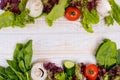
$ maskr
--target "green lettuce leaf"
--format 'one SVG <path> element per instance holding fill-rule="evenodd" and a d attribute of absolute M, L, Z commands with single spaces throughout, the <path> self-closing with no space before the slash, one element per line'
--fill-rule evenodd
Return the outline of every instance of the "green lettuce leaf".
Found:
<path fill-rule="evenodd" d="M 28 1 L 29 0 L 20 0 L 19 7 L 19 8 L 21 12 L 25 10 L 26 4 Z"/>
<path fill-rule="evenodd" d="M 15 19 L 15 15 L 11 12 L 7 11 L 5 12 L 0 15 L 0 23 L 1 21 L 0 25 L 0 29 L 4 27 L 13 26 L 14 24 L 13 23 Z"/>
<path fill-rule="evenodd" d="M 67 4 L 68 0 L 59 0 L 59 3 L 58 4 L 54 6 L 50 12 L 46 17 L 47 20 L 46 20 L 49 26 L 52 26 L 53 22 L 54 21 L 59 18 L 63 16 L 64 16 L 65 9 Z"/>
<path fill-rule="evenodd" d="M 65 73 L 63 72 L 61 73 L 56 73 L 55 75 L 55 79 L 58 80 L 66 80 L 66 76 L 67 77 Z"/>
<path fill-rule="evenodd" d="M 82 10 L 82 21 L 81 22 L 84 28 L 87 32 L 93 33 L 92 26 L 93 24 L 97 24 L 99 21 L 99 17 L 96 10 L 94 10 L 94 9 L 90 11 L 86 8 Z"/>

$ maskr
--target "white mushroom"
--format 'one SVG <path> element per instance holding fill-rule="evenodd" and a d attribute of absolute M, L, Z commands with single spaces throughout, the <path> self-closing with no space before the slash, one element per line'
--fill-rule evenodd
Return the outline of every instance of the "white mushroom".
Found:
<path fill-rule="evenodd" d="M 43 8 L 43 4 L 41 0 L 28 0 L 27 5 L 26 3 L 26 8 L 30 10 L 30 14 L 28 14 L 32 17 L 36 17 L 40 15 L 41 13 L 42 15 Z"/>
<path fill-rule="evenodd" d="M 47 71 L 44 69 L 43 64 L 42 62 L 38 62 L 34 64 L 31 70 L 31 76 L 33 80 L 45 80 L 47 76 Z"/>
<path fill-rule="evenodd" d="M 97 11 L 101 18 L 102 17 L 103 18 L 109 15 L 109 11 L 111 11 L 111 7 L 108 0 L 98 0 L 97 7 L 96 6 Z"/>

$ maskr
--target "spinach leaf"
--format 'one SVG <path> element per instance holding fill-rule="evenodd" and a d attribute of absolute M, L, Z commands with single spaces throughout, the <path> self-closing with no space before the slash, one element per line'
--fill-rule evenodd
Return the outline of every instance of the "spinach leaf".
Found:
<path fill-rule="evenodd" d="M 31 64 L 33 52 L 32 47 L 32 40 L 30 40 L 25 44 L 24 49 L 24 60 L 26 69 L 29 70 L 31 68 Z"/>
<path fill-rule="evenodd" d="M 13 56 L 13 60 L 18 61 L 20 61 L 20 57 L 17 56 L 24 55 L 20 53 L 23 47 L 23 44 L 18 43 L 17 45 L 16 43 L 16 48 L 15 48 Z"/>
<path fill-rule="evenodd" d="M 117 50 L 116 43 L 111 41 L 111 40 L 106 39 L 102 44 L 102 46 L 101 44 L 96 53 L 96 58 L 98 65 L 103 66 L 107 69 L 108 69 L 115 64 L 116 64 Z"/>
<path fill-rule="evenodd" d="M 20 80 L 25 80 L 25 78 L 23 74 L 15 69 L 15 66 L 13 61 L 9 60 L 7 60 L 7 62 L 12 70 L 17 76 L 19 79 Z M 17 66 L 16 65 L 16 67 L 17 67 Z"/>
<path fill-rule="evenodd" d="M 7 75 L 5 72 L 5 68 L 1 66 L 0 67 L 0 74 L 1 78 L 4 77 L 2 78 L 7 79 L 8 76 Z M 1 80 L 1 79 L 0 78 L 0 80 Z"/>
<path fill-rule="evenodd" d="M 6 75 L 7 73 L 8 79 L 15 80 L 19 80 L 17 76 L 12 70 L 10 67 L 7 67 L 5 70 Z"/>
<path fill-rule="evenodd" d="M 117 64 L 120 65 L 120 49 L 118 49 L 117 54 Z"/>

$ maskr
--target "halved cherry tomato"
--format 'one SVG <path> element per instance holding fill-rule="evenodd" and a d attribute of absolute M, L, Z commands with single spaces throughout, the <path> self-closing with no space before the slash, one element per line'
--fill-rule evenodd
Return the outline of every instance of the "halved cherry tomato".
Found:
<path fill-rule="evenodd" d="M 73 21 L 74 21 L 78 19 L 79 19 L 80 15 L 80 10 L 78 8 L 74 7 L 68 7 L 65 12 L 65 16 L 68 20 Z"/>
<path fill-rule="evenodd" d="M 98 67 L 94 64 L 89 64 L 85 67 L 84 74 L 88 80 L 96 80 L 96 79 L 98 75 Z"/>

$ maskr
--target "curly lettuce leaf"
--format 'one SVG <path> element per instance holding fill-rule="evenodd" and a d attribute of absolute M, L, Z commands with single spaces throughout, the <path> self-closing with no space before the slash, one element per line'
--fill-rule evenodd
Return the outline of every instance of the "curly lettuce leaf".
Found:
<path fill-rule="evenodd" d="M 4 13 L 0 15 L 0 23 L 1 21 L 0 25 L 0 29 L 4 27 L 13 26 L 14 24 L 13 23 L 15 19 L 15 15 L 11 12 L 9 11 L 8 11 L 4 12 Z"/>
<path fill-rule="evenodd" d="M 21 12 L 25 10 L 26 5 L 28 1 L 29 0 L 20 0 L 19 7 L 19 8 Z"/>
<path fill-rule="evenodd" d="M 67 77 L 65 73 L 63 72 L 61 73 L 56 73 L 55 75 L 55 79 L 58 80 L 66 80 L 66 76 Z"/>
<path fill-rule="evenodd" d="M 92 9 L 94 10 L 89 11 L 89 10 L 85 8 L 85 9 L 82 10 L 83 16 L 82 14 L 83 18 L 82 16 L 82 21 L 81 22 L 84 28 L 87 32 L 93 33 L 92 25 L 95 24 L 97 24 L 99 21 L 99 17 L 96 10 Z"/>
<path fill-rule="evenodd" d="M 58 4 L 54 6 L 50 12 L 46 17 L 47 20 L 46 20 L 49 26 L 52 26 L 53 22 L 54 21 L 59 18 L 63 16 L 64 16 L 65 9 L 67 4 L 68 0 L 59 0 L 59 3 Z"/>
<path fill-rule="evenodd" d="M 15 27 L 16 26 L 23 27 L 27 26 L 25 25 L 29 23 L 34 23 L 34 18 L 33 18 L 29 16 L 28 17 L 29 11 L 27 10 L 24 11 L 20 13 L 22 14 L 15 14 L 9 11 L 6 11 L 0 15 L 0 20 L 1 24 L 0 25 L 0 30 L 1 28 L 10 27 Z"/>

